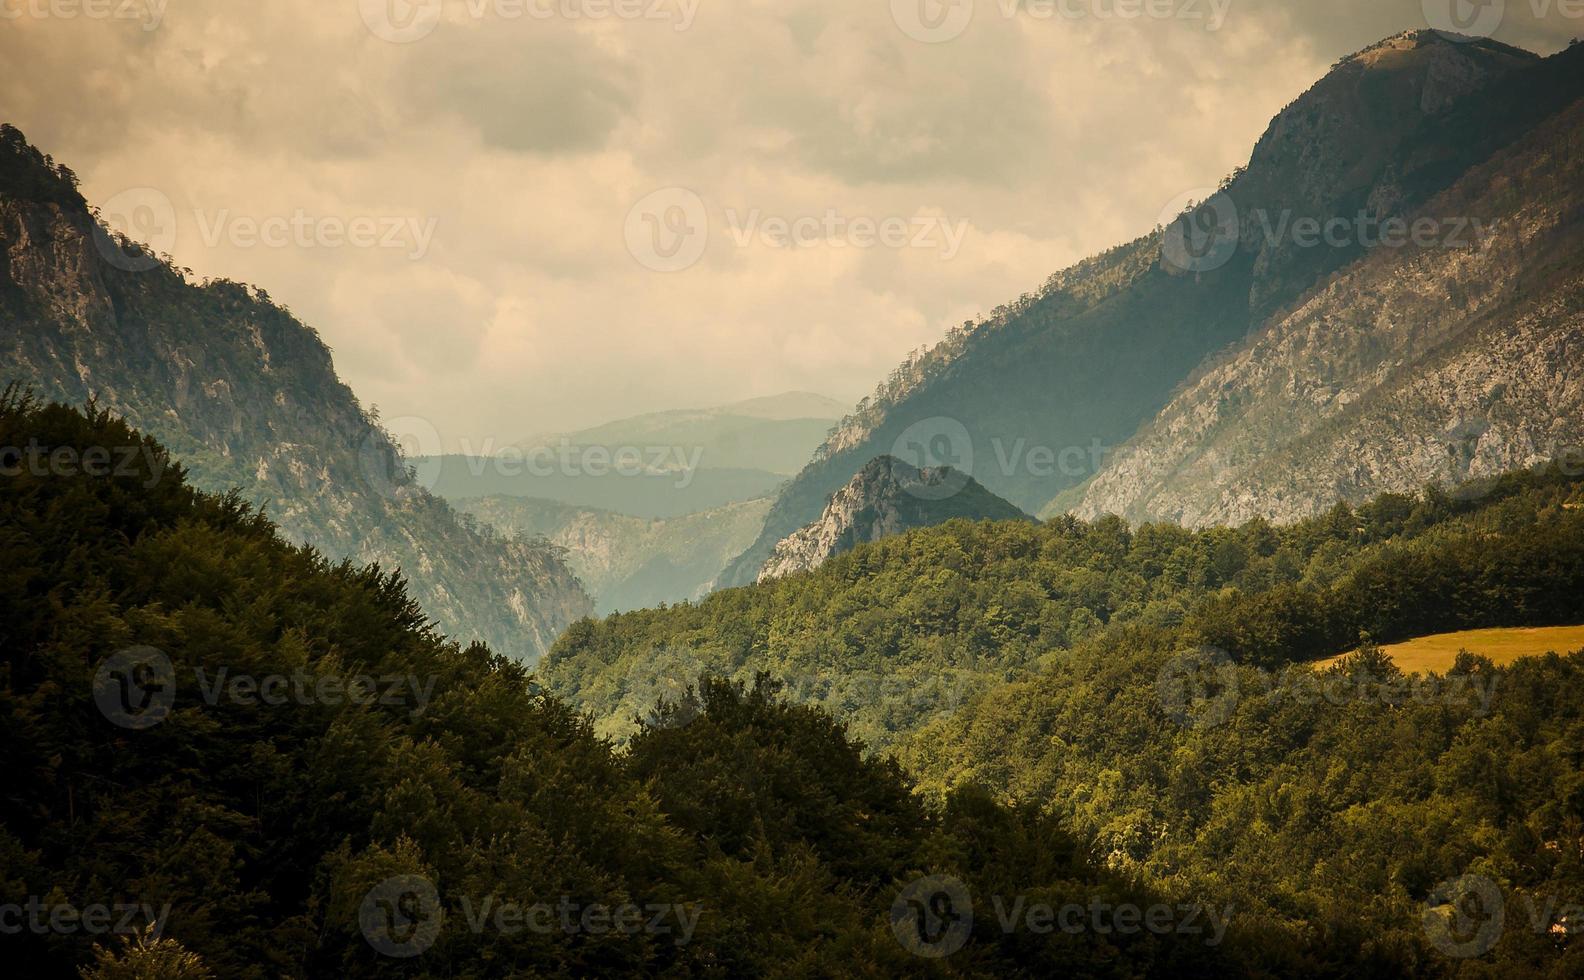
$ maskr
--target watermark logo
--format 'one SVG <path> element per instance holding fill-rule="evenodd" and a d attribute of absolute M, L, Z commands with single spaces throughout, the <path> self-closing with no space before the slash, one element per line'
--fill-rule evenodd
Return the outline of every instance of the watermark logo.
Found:
<path fill-rule="evenodd" d="M 1239 688 L 1237 667 L 1225 651 L 1212 647 L 1204 646 L 1183 652 L 1172 658 L 1162 667 L 1157 676 L 1157 695 L 1168 716 L 1180 725 L 1196 729 L 1218 726 L 1231 718 L 1239 699 Z"/>
<path fill-rule="evenodd" d="M 423 260 L 431 246 L 438 218 L 385 214 L 316 214 L 299 207 L 287 214 L 263 215 L 238 214 L 225 207 L 213 212 L 197 207 L 190 212 L 202 247 L 213 249 L 225 244 L 234 248 L 361 249 L 403 252 L 409 261 Z M 155 188 L 130 188 L 111 197 L 99 207 L 95 238 L 96 247 L 107 262 L 123 271 L 142 272 L 162 266 L 162 256 L 174 253 L 180 234 L 179 216 L 169 197 Z"/>
<path fill-rule="evenodd" d="M 93 683 L 93 697 L 101 713 L 114 724 L 132 730 L 144 730 L 160 723 L 169 716 L 176 697 L 175 673 L 171 661 L 164 653 L 150 646 L 133 646 L 118 651 L 103 661 L 96 672 Z"/>
<path fill-rule="evenodd" d="M 644 267 L 657 272 L 678 272 L 691 267 L 701 258 L 708 244 L 709 226 L 705 204 L 698 194 L 683 187 L 668 187 L 652 192 L 635 203 L 626 216 L 624 234 L 628 252 Z"/>
<path fill-rule="evenodd" d="M 891 930 L 905 950 L 917 956 L 933 959 L 947 957 L 961 949 L 970 936 L 973 923 L 973 906 L 967 887 L 957 878 L 941 875 L 931 875 L 913 881 L 899 892 L 890 909 Z"/>
<path fill-rule="evenodd" d="M 1233 0 L 997 0 L 993 11 L 1005 21 L 1021 18 L 1038 22 L 1061 21 L 1130 22 L 1143 19 L 1160 21 L 1169 20 L 1202 22 L 1206 31 L 1218 31 L 1225 23 Z M 891 0 L 892 21 L 907 37 L 920 42 L 934 44 L 952 41 L 962 36 L 972 21 L 975 11 L 974 0 Z"/>
<path fill-rule="evenodd" d="M 96 935 L 147 936 L 157 939 L 163 932 L 171 910 L 169 902 L 158 906 L 147 903 L 88 903 L 81 906 L 57 902 L 49 902 L 38 896 L 30 896 L 25 903 L 0 903 L 0 935 L 15 935 L 26 933 L 37 935 Z"/>
<path fill-rule="evenodd" d="M 1026 896 L 1018 896 L 1010 903 L 998 894 L 991 897 L 997 920 L 1003 932 L 1009 934 L 1022 930 L 1036 935 L 1063 934 L 1131 935 L 1146 932 L 1156 935 L 1200 936 L 1207 947 L 1220 946 L 1236 909 L 1232 903 L 1222 907 L 1197 903 L 1170 904 L 1158 903 L 1142 906 L 1130 902 L 1114 903 L 1095 897 L 1083 904 L 1072 902 L 1057 906 L 1047 902 L 1028 902 Z"/>
<path fill-rule="evenodd" d="M 1467 958 L 1481 956 L 1495 946 L 1502 932 L 1505 919 L 1505 904 L 1500 889 L 1493 880 L 1480 875 L 1467 874 L 1437 884 L 1427 899 L 1422 918 L 1423 927 L 1430 944 L 1444 955 L 1454 958 Z"/>
<path fill-rule="evenodd" d="M 488 929 L 508 937 L 528 932 L 544 935 L 559 933 L 566 935 L 584 934 L 595 936 L 613 935 L 632 936 L 636 935 L 667 936 L 680 948 L 690 942 L 702 913 L 700 908 L 674 903 L 625 903 L 614 905 L 600 902 L 582 903 L 567 895 L 561 895 L 556 903 L 502 900 L 493 894 L 478 901 L 464 894 L 460 901 L 463 916 L 471 933 L 482 934 Z"/>
<path fill-rule="evenodd" d="M 951 260 L 959 253 L 969 228 L 967 220 L 952 221 L 939 214 L 917 213 L 909 217 L 896 215 L 884 217 L 846 215 L 831 207 L 822 213 L 795 216 L 765 215 L 759 208 L 743 212 L 727 207 L 725 215 L 732 242 L 741 249 L 756 244 L 779 249 L 807 249 L 816 247 L 870 249 L 881 247 L 894 250 L 907 248 L 937 251 L 943 261 Z"/>
<path fill-rule="evenodd" d="M 421 715 L 431 700 L 438 677 L 409 674 L 358 675 L 312 674 L 302 670 L 271 674 L 233 673 L 225 666 L 211 673 L 203 667 L 194 667 L 193 678 L 202 702 L 211 708 L 221 704 L 276 707 L 289 704 L 337 706 L 345 704 L 409 708 L 412 716 Z M 99 666 L 93 681 L 93 697 L 102 715 L 118 726 L 136 730 L 148 729 L 168 718 L 176 700 L 176 672 L 168 656 L 152 646 L 134 646 L 114 653 Z"/>
<path fill-rule="evenodd" d="M 0 477 L 12 478 L 21 476 L 65 478 L 77 477 L 134 479 L 143 473 L 142 484 L 147 490 L 155 487 L 167 470 L 153 447 L 146 443 L 113 446 L 93 445 L 80 449 L 74 446 L 45 447 L 37 438 L 30 438 L 26 446 L 0 446 Z"/>
<path fill-rule="evenodd" d="M 1207 645 L 1178 654 L 1163 665 L 1157 677 L 1157 697 L 1166 714 L 1180 725 L 1201 730 L 1229 722 L 1241 700 L 1255 698 L 1307 706 L 1321 704 L 1329 706 L 1431 704 L 1467 710 L 1473 717 L 1488 717 L 1498 691 L 1500 675 L 1456 671 L 1445 675 L 1376 671 L 1368 667 L 1294 664 L 1278 671 L 1252 667 L 1239 668 L 1225 651 Z"/>
<path fill-rule="evenodd" d="M 1352 214 L 1318 216 L 1298 213 L 1290 209 L 1272 210 L 1259 207 L 1242 214 L 1226 190 L 1197 189 L 1183 193 L 1166 204 L 1159 218 L 1162 267 L 1184 273 L 1208 273 L 1229 263 L 1245 240 L 1271 247 L 1310 249 L 1322 247 L 1353 250 L 1416 248 L 1478 250 L 1495 234 L 1495 223 L 1477 216 L 1381 216 L 1362 208 Z"/>
<path fill-rule="evenodd" d="M 564 20 L 573 22 L 606 20 L 668 22 L 678 32 L 689 30 L 697 15 L 700 0 L 455 0 L 453 19 L 490 20 L 499 22 Z M 393 43 L 404 44 L 422 40 L 432 33 L 443 18 L 443 0 L 359 0 L 359 12 L 368 30 L 379 39 Z"/>
<path fill-rule="evenodd" d="M 162 23 L 168 0 L 0 0 L 0 20 L 15 20 L 25 17 L 38 20 L 50 19 L 63 20 L 127 21 L 140 23 L 145 33 L 157 30 Z"/>
<path fill-rule="evenodd" d="M 442 11 L 442 0 L 358 0 L 359 12 L 365 25 L 374 36 L 392 43 L 410 43 L 427 37 L 440 22 Z"/>
<path fill-rule="evenodd" d="M 113 266 L 127 272 L 147 271 L 162 265 L 160 255 L 174 252 L 177 238 L 177 226 L 175 209 L 170 199 L 156 188 L 136 187 L 119 192 L 101 204 L 98 211 L 99 220 L 94 232 L 95 243 L 102 257 Z"/>
<path fill-rule="evenodd" d="M 672 478 L 676 489 L 688 488 L 702 466 L 706 446 L 673 444 L 633 445 L 575 444 L 562 436 L 554 444 L 497 446 L 493 438 L 486 438 L 477 444 L 465 436 L 458 439 L 458 455 L 464 458 L 458 462 L 476 479 L 488 472 L 501 477 L 514 478 L 525 476 L 540 477 L 602 478 L 612 476 L 627 478 Z M 428 473 L 427 464 L 418 469 Z"/>
<path fill-rule="evenodd" d="M 371 947 L 385 955 L 398 958 L 411 958 L 420 955 L 433 945 L 443 924 L 443 912 L 438 891 L 433 883 L 421 875 L 405 874 L 388 878 L 371 888 L 359 905 L 359 929 Z"/>
<path fill-rule="evenodd" d="M 904 488 L 910 495 L 927 500 L 945 500 L 961 491 L 971 476 L 974 460 L 972 439 L 965 426 L 956 419 L 938 416 L 923 419 L 908 426 L 893 442 L 891 455 L 922 470 L 946 467 L 951 469 L 935 480 L 922 479 L 905 481 Z"/>
<path fill-rule="evenodd" d="M 1501 483 L 1501 474 L 1524 467 L 1545 464 L 1553 467 L 1563 476 L 1574 478 L 1584 475 L 1584 448 L 1558 440 L 1538 441 L 1532 432 L 1509 425 L 1503 426 L 1499 420 L 1476 414 L 1458 418 L 1430 439 L 1426 449 L 1441 456 L 1437 480 L 1451 499 L 1472 503 L 1487 498 Z"/>
<path fill-rule="evenodd" d="M 1503 22 L 1506 5 L 1505 0 L 1421 0 L 1426 24 L 1450 40 L 1459 41 L 1488 38 L 1494 35 Z"/>
<path fill-rule="evenodd" d="M 1239 214 L 1235 203 L 1226 192 L 1212 189 L 1199 189 L 1185 192 L 1172 200 L 1161 211 L 1157 224 L 1161 229 L 1161 256 L 1164 265 L 1184 273 L 1200 273 L 1212 271 L 1225 265 L 1236 252 L 1240 235 Z"/>
<path fill-rule="evenodd" d="M 402 416 L 381 420 L 378 428 L 371 429 L 361 442 L 359 452 L 359 468 L 376 493 L 390 500 L 415 487 L 431 492 L 441 475 L 443 443 L 436 427 L 426 419 L 416 416 Z M 390 450 L 393 445 L 396 451 L 394 459 Z"/>
<path fill-rule="evenodd" d="M 1233 0 L 998 0 L 1003 16 L 1010 19 L 1020 14 L 1034 20 L 1046 21 L 1059 19 L 1068 21 L 1091 20 L 1102 22 L 1118 21 L 1157 20 L 1202 21 L 1207 32 L 1217 32 L 1224 26 Z"/>
<path fill-rule="evenodd" d="M 891 0 L 891 11 L 893 22 L 908 38 L 925 43 L 943 43 L 960 37 L 968 27 L 974 15 L 974 0 Z"/>
<path fill-rule="evenodd" d="M 202 243 L 209 248 L 218 247 L 222 242 L 236 248 L 361 249 L 402 250 L 411 261 L 422 260 L 429 250 L 437 223 L 436 217 L 421 219 L 415 216 L 359 214 L 350 216 L 318 215 L 297 207 L 291 214 L 259 216 L 234 214 L 228 208 L 211 213 L 201 209 L 193 211 Z"/>

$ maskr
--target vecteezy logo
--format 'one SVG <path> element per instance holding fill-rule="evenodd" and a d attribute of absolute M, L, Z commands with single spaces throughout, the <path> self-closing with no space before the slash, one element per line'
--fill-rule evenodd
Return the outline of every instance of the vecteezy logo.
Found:
<path fill-rule="evenodd" d="M 1461 41 L 1492 37 L 1504 20 L 1505 0 L 1422 0 L 1422 8 L 1428 26 L 1440 32 L 1450 40 Z"/>
<path fill-rule="evenodd" d="M 1499 939 L 1504 926 L 1505 906 L 1499 887 L 1491 879 L 1478 875 L 1467 874 L 1438 884 L 1427 898 L 1422 923 L 1431 945 L 1445 955 L 1455 958 L 1477 957 L 1489 951 Z"/>
<path fill-rule="evenodd" d="M 1237 668 L 1227 653 L 1214 647 L 1205 646 L 1180 653 L 1169 660 L 1157 675 L 1157 695 L 1168 716 L 1181 725 L 1196 729 L 1215 727 L 1230 719 L 1239 699 Z"/>
<path fill-rule="evenodd" d="M 359 927 L 367 942 L 380 953 L 397 958 L 410 958 L 420 955 L 432 945 L 438 936 L 443 920 L 443 913 L 437 889 L 427 878 L 413 873 L 388 878 L 376 885 L 365 895 L 359 910 Z"/>
<path fill-rule="evenodd" d="M 395 43 L 408 43 L 422 39 L 432 32 L 440 20 L 442 9 L 441 0 L 358 0 L 360 14 L 367 28 L 378 38 Z"/>
<path fill-rule="evenodd" d="M 1157 223 L 1162 229 L 1161 251 L 1163 263 L 1169 268 L 1188 273 L 1209 272 L 1226 264 L 1236 252 L 1240 236 L 1238 208 L 1226 192 L 1201 189 L 1186 192 L 1173 199 L 1161 211 Z"/>
<path fill-rule="evenodd" d="M 398 496 L 404 487 L 415 486 L 431 491 L 438 481 L 443 464 L 443 444 L 437 429 L 426 419 L 415 416 L 402 416 L 380 421 L 385 433 L 372 429 L 361 442 L 359 453 L 359 464 L 363 474 L 375 491 L 388 499 Z M 407 460 L 415 460 L 410 476 L 407 471 Z M 393 444 L 396 450 L 395 456 L 390 450 Z M 390 438 L 389 442 L 382 436 L 387 434 Z"/>
<path fill-rule="evenodd" d="M 967 888 L 960 880 L 950 876 L 932 875 L 914 881 L 900 891 L 891 908 L 890 922 L 893 933 L 904 948 L 915 955 L 928 958 L 941 958 L 953 954 L 965 944 L 971 932 L 973 919 L 972 904 Z"/>
<path fill-rule="evenodd" d="M 1462 420 L 1448 428 L 1441 437 L 1446 456 L 1448 494 L 1455 499 L 1469 501 L 1477 500 L 1487 496 L 1495 486 L 1491 480 L 1480 480 L 1473 477 L 1474 464 L 1479 457 L 1481 441 L 1491 428 L 1491 424 L 1487 419 L 1476 417 Z"/>
<path fill-rule="evenodd" d="M 112 196 L 99 207 L 99 220 L 94 229 L 95 244 L 103 258 L 114 267 L 131 272 L 147 271 L 161 265 L 159 255 L 173 252 L 178 234 L 174 205 L 166 195 L 154 188 L 139 187 L 125 190 Z M 130 250 L 122 242 L 122 238 L 142 243 L 143 247 Z"/>
<path fill-rule="evenodd" d="M 940 43 L 952 40 L 962 35 L 972 20 L 974 9 L 974 0 L 891 0 L 891 12 L 894 23 L 910 38 L 926 43 Z"/>
<path fill-rule="evenodd" d="M 92 693 L 100 712 L 111 722 L 121 727 L 136 730 L 147 729 L 167 719 L 174 703 L 176 690 L 174 669 L 168 657 L 157 649 L 147 646 L 133 646 L 116 652 L 102 662 L 95 674 Z"/>
<path fill-rule="evenodd" d="M 950 467 L 949 471 L 931 474 L 926 478 L 903 481 L 903 489 L 919 499 L 934 500 L 948 499 L 962 490 L 970 477 L 974 460 L 972 439 L 965 426 L 958 420 L 946 417 L 931 417 L 916 422 L 906 428 L 893 442 L 891 455 L 922 470 L 931 468 Z"/>
<path fill-rule="evenodd" d="M 675 272 L 689 268 L 701 258 L 708 243 L 709 231 L 708 214 L 703 200 L 693 191 L 679 187 L 668 187 L 650 193 L 637 202 L 628 212 L 625 222 L 625 240 L 629 253 L 644 267 L 656 272 Z"/>

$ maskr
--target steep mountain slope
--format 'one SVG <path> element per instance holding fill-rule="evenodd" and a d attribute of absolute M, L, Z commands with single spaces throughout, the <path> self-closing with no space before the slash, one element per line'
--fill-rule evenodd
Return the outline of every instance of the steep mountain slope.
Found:
<path fill-rule="evenodd" d="M 1450 215 L 1477 219 L 1487 229 L 1466 247 L 1378 248 L 1192 382 L 1089 483 L 1075 509 L 1081 516 L 1113 512 L 1135 519 L 1161 518 L 1196 525 L 1241 521 L 1256 515 L 1286 521 L 1318 512 L 1339 498 L 1357 501 L 1384 490 L 1408 491 L 1429 482 L 1450 484 L 1556 458 L 1584 466 L 1584 215 L 1584 101 L 1578 101 L 1469 173 L 1423 208 L 1422 218 L 1440 222 Z"/>
<path fill-rule="evenodd" d="M 1243 337 L 1366 250 L 1363 241 L 1312 249 L 1288 232 L 1294 221 L 1367 213 L 1377 220 L 1409 213 L 1555 107 L 1555 92 L 1503 89 L 1505 80 L 1550 70 L 1534 55 L 1492 42 L 1415 32 L 1388 39 L 1344 61 L 1274 119 L 1244 168 L 1164 230 L 1086 261 L 1052 278 L 1041 290 L 951 333 L 939 346 L 905 364 L 848 418 L 778 498 L 759 540 L 722 575 L 724 583 L 750 582 L 778 540 L 816 516 L 825 498 L 875 455 L 891 451 L 919 465 L 949 464 L 970 473 L 990 490 L 1031 512 L 1094 474 L 1107 448 L 1121 444 L 1166 405 L 1172 394 L 1206 358 Z M 1501 97 L 1478 98 L 1501 88 Z"/>
<path fill-rule="evenodd" d="M 779 542 L 757 578 L 761 581 L 811 569 L 865 541 L 872 541 L 913 528 L 932 526 L 960 517 L 972 520 L 998 520 L 1033 519 L 1009 503 L 986 490 L 972 478 L 946 467 L 919 469 L 886 454 L 868 463 L 849 483 L 834 494 L 818 519 Z"/>
<path fill-rule="evenodd" d="M 650 519 L 531 498 L 499 495 L 456 502 L 457 507 L 504 532 L 544 537 L 563 551 L 566 562 L 593 597 L 597 615 L 694 599 L 709 591 L 719 570 L 754 539 L 771 502 L 764 497 L 667 519 Z"/>
<path fill-rule="evenodd" d="M 0 312 L 5 376 L 49 398 L 80 404 L 90 398 L 161 440 L 189 469 L 195 485 L 217 491 L 238 487 L 296 541 L 310 543 L 329 555 L 401 569 L 423 609 L 458 639 L 483 638 L 499 651 L 530 662 L 537 658 L 564 627 L 589 609 L 587 596 L 551 547 L 460 525 L 452 509 L 411 480 L 393 443 L 335 374 L 329 350 L 314 332 L 258 290 L 232 282 L 191 283 L 174 268 L 100 229 L 67 171 L 38 154 L 13 127 L 0 131 Z"/>

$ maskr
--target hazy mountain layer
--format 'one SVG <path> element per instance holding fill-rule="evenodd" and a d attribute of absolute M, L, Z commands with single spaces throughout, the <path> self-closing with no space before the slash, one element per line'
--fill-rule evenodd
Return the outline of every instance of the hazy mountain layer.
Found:
<path fill-rule="evenodd" d="M 826 396 L 803 392 L 789 392 L 711 408 L 662 411 L 614 421 L 577 431 L 539 435 L 521 442 L 522 449 L 558 446 L 623 448 L 679 447 L 695 467 L 714 469 L 751 469 L 791 476 L 803 467 L 847 408 Z"/>
<path fill-rule="evenodd" d="M 458 502 L 457 507 L 505 532 L 542 536 L 564 550 L 564 559 L 593 597 L 598 615 L 694 599 L 709 591 L 721 567 L 754 539 L 770 504 L 766 497 L 667 519 L 648 519 L 543 500 L 510 496 L 493 496 Z"/>
<path fill-rule="evenodd" d="M 535 459 L 536 474 L 515 457 L 476 457 L 466 456 L 422 457 L 414 460 L 416 471 L 436 494 L 460 507 L 473 500 L 496 495 L 548 501 L 572 507 L 607 511 L 648 519 L 669 519 L 771 495 L 787 478 L 765 470 L 665 468 L 616 461 L 600 449 L 569 449 L 570 465 L 562 466 L 558 453 Z"/>

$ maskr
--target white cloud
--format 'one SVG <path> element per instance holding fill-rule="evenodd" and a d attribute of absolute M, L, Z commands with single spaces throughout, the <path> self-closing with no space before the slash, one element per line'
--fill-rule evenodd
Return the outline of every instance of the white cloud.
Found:
<path fill-rule="evenodd" d="M 1397 30 L 1425 26 L 1420 0 L 1356 0 L 1327 4 L 1234 0 L 1219 31 L 1189 20 L 1001 17 L 1001 0 L 978 0 L 972 23 L 952 42 L 924 45 L 897 29 L 889 0 L 702 0 L 683 31 L 680 0 L 669 0 L 670 20 L 509 17 L 503 0 L 476 19 L 467 0 L 443 0 L 445 15 L 422 40 L 395 44 L 369 33 L 354 0 L 285 0 L 255 5 L 189 0 L 168 6 L 154 31 L 129 21 L 21 17 L 0 25 L 0 60 L 12 70 L 4 117 L 78 173 L 91 202 L 133 187 L 157 187 L 178 210 L 177 262 L 262 286 L 324 335 L 347 382 L 387 414 L 429 417 L 447 440 L 507 440 L 661 407 L 704 404 L 797 387 L 855 399 L 913 348 L 1033 287 L 1062 265 L 1148 230 L 1165 202 L 1242 164 L 1269 118 L 1343 55 Z M 948 260 L 929 248 L 737 245 L 726 210 L 776 218 L 904 219 L 931 214 L 967 228 L 960 251 Z M 669 186 L 690 187 L 704 201 L 712 233 L 699 261 L 681 273 L 653 273 L 628 253 L 624 224 L 635 201 Z M 234 217 L 412 221 L 433 231 L 420 259 L 399 248 L 250 244 L 201 232 L 221 210 Z M 1531 19 L 1526 5 L 1511 4 L 1501 37 L 1549 52 L 1579 26 Z"/>

